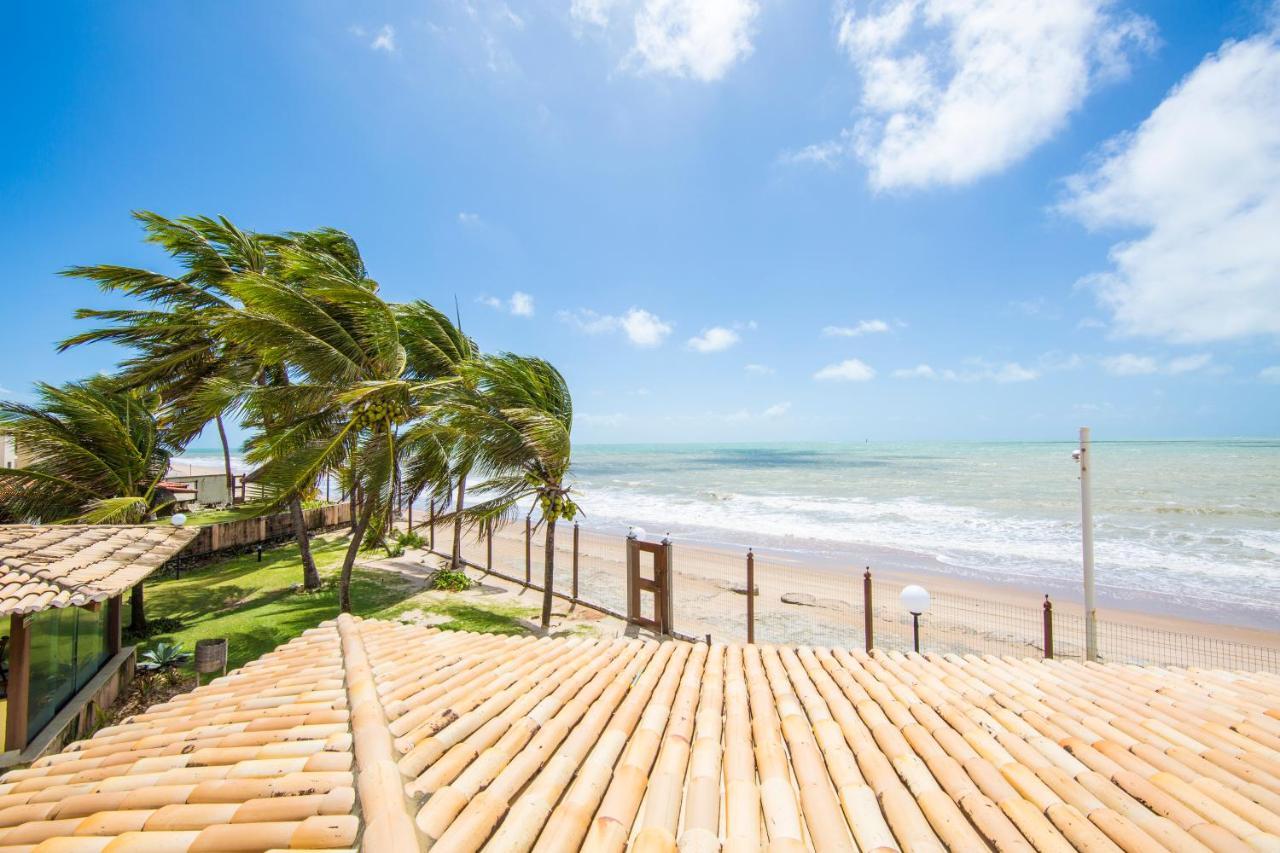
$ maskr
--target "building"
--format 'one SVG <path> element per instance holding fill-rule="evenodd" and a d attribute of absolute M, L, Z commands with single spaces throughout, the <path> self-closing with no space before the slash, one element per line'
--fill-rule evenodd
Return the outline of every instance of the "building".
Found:
<path fill-rule="evenodd" d="M 8 630 L 5 643 L 4 754 L 0 759 L 9 763 L 29 761 L 50 750 L 60 748 L 64 736 L 77 736 L 81 722 L 92 719 L 92 708 L 109 704 L 121 682 L 132 675 L 134 649 L 122 646 L 122 596 L 176 554 L 198 533 L 198 529 L 163 526 L 0 525 L 0 617 L 7 617 Z"/>
<path fill-rule="evenodd" d="M 366 853 L 571 851 L 968 851 L 1226 851 L 1277 848 L 1280 834 L 1280 676 L 1265 674 L 985 657 L 618 639 L 483 636 L 341 616 L 222 678 L 96 733 L 93 737 L 0 778 L 0 851 L 362 850 Z"/>

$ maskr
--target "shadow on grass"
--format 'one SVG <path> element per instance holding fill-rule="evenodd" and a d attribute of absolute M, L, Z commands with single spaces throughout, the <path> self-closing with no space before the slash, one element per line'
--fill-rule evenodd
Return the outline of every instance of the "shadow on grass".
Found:
<path fill-rule="evenodd" d="M 168 579 L 146 585 L 146 606 L 149 617 L 174 616 L 183 622 L 182 629 L 148 639 L 146 648 L 160 641 L 180 643 L 190 652 L 198 639 L 227 638 L 229 670 L 254 659 L 338 614 L 337 576 L 347 539 L 314 539 L 312 549 L 326 584 L 312 593 L 301 589 L 302 572 L 296 544 L 266 551 L 260 564 L 251 553 L 213 564 L 178 579 Z M 370 615 L 411 597 L 421 589 L 414 581 L 392 573 L 356 568 L 350 590 L 356 615 Z"/>

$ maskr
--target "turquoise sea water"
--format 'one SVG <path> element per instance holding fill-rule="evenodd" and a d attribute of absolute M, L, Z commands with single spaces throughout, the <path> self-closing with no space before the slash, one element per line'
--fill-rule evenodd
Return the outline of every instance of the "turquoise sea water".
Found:
<path fill-rule="evenodd" d="M 966 443 L 590 446 L 575 449 L 575 471 L 588 524 L 603 528 L 635 524 L 688 541 L 780 548 L 849 563 L 931 571 L 1006 582 L 1057 594 L 1078 595 L 1081 575 L 1078 468 L 1071 455 L 1074 442 L 1055 443 Z M 1161 612 L 1172 612 L 1259 627 L 1280 628 L 1280 440 L 1093 443 L 1097 578 L 1103 603 Z"/>
<path fill-rule="evenodd" d="M 1081 575 L 1078 470 L 1071 456 L 1074 443 L 970 443 L 586 446 L 575 447 L 573 474 L 588 528 L 619 532 L 637 524 L 656 534 L 670 531 L 677 541 L 784 550 L 856 572 L 864 565 L 932 572 L 1010 583 L 1036 591 L 1078 597 Z M 1242 625 L 1280 629 L 1280 440 L 1093 443 L 1097 575 L 1103 604 L 1201 617 Z M 217 455 L 194 451 L 187 461 L 216 465 Z"/>

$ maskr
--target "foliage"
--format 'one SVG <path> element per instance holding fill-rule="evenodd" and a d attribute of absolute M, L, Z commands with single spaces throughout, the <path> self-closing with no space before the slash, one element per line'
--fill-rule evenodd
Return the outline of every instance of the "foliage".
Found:
<path fill-rule="evenodd" d="M 413 530 L 408 532 L 401 532 L 397 537 L 396 542 L 404 549 L 421 549 L 425 546 L 425 542 L 421 535 Z"/>
<path fill-rule="evenodd" d="M 476 489 L 488 497 L 457 514 L 470 520 L 473 525 L 500 523 L 515 519 L 523 502 L 534 501 L 541 515 L 541 524 L 545 526 L 544 589 L 541 626 L 549 628 L 554 574 L 554 540 L 556 521 L 573 519 L 579 511 L 566 482 L 570 464 L 573 406 L 567 384 L 557 369 L 543 359 L 507 354 L 478 358 L 462 366 L 462 381 L 449 399 L 446 418 L 451 428 L 467 446 L 466 452 L 488 476 Z"/>
<path fill-rule="evenodd" d="M 158 616 L 147 619 L 145 631 L 139 633 L 134 631 L 131 625 L 126 624 L 123 628 L 123 639 L 126 644 L 134 645 L 153 636 L 173 634 L 183 628 L 182 622 L 178 619 L 167 616 Z"/>
<path fill-rule="evenodd" d="M 450 568 L 449 564 L 445 564 L 430 576 L 429 585 L 431 589 L 455 592 L 465 591 L 472 586 L 472 582 L 463 570 Z"/>
<path fill-rule="evenodd" d="M 0 425 L 33 460 L 24 468 L 0 469 L 0 515 L 6 521 L 75 521 L 94 524 L 134 523 L 151 516 L 165 504 L 156 487 L 167 471 L 170 458 L 180 449 L 172 434 L 160 424 L 158 396 L 142 390 L 121 391 L 105 376 L 59 386 L 41 383 L 35 388 L 39 401 L 35 406 L 12 401 L 0 402 Z"/>

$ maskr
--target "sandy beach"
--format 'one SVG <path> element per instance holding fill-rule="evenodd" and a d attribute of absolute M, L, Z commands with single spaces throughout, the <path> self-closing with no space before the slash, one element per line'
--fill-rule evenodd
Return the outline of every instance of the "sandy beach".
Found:
<path fill-rule="evenodd" d="M 908 649 L 912 642 L 911 616 L 900 607 L 897 595 L 906 583 L 922 584 L 931 592 L 931 607 L 920 619 L 923 648 L 960 653 L 987 653 L 1037 657 L 1043 655 L 1044 597 L 1042 591 L 939 575 L 872 568 L 872 604 L 875 645 L 884 648 Z M 764 550 L 755 552 L 755 638 L 757 642 L 858 646 L 864 643 L 863 569 Z M 1276 670 L 1280 665 L 1280 632 L 1195 621 L 1175 616 L 1106 608 L 1099 612 L 1099 645 L 1104 660 Z M 673 544 L 675 630 L 686 635 L 726 641 L 746 640 L 746 552 L 677 542 Z M 579 535 L 579 599 L 617 611 L 626 611 L 625 538 L 581 529 Z M 1078 603 L 1056 596 L 1053 601 L 1054 654 L 1058 657 L 1080 658 L 1084 647 L 1082 608 Z M 491 565 L 496 571 L 521 579 L 526 571 L 523 525 L 510 525 L 493 536 Z M 572 585 L 572 527 L 557 529 L 555 590 L 568 595 Z M 463 543 L 463 557 L 478 567 L 490 565 L 488 544 L 468 535 Z M 536 585 L 542 577 L 543 532 L 535 529 L 530 556 L 531 575 Z M 452 532 L 440 526 L 435 539 L 436 552 L 449 552 Z"/>

